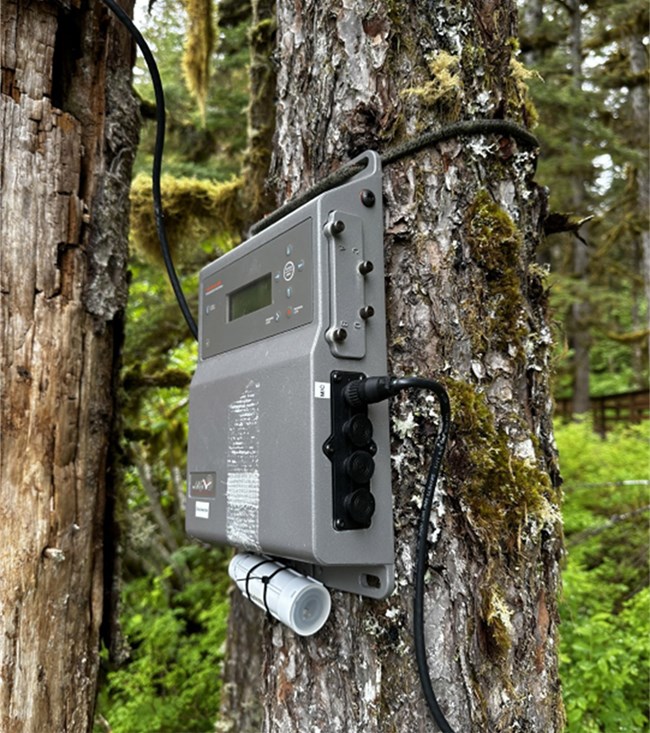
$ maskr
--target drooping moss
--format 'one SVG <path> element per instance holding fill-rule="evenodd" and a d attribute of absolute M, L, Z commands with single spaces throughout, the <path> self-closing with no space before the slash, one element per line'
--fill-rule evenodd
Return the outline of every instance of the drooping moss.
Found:
<path fill-rule="evenodd" d="M 490 348 L 507 350 L 511 346 L 522 352 L 521 342 L 526 333 L 525 315 L 526 311 L 519 268 L 522 235 L 507 212 L 496 203 L 487 191 L 480 191 L 468 209 L 466 217 L 466 234 L 473 262 L 479 267 L 483 274 L 480 282 L 475 283 L 481 295 L 481 312 L 477 317 L 472 329 L 476 337 L 481 336 L 488 341 L 484 344 L 475 344 L 481 351 Z"/>
<path fill-rule="evenodd" d="M 450 458 L 459 474 L 459 479 L 456 494 L 466 512 L 467 520 L 491 553 L 504 553 L 516 551 L 525 523 L 535 519 L 541 524 L 547 521 L 557 498 L 547 473 L 532 460 L 519 458 L 512 451 L 507 434 L 497 426 L 484 394 L 477 391 L 472 385 L 462 382 L 449 382 L 448 387 L 453 408 L 453 446 Z"/>
<path fill-rule="evenodd" d="M 246 213 L 242 204 L 241 190 L 244 182 L 240 177 L 221 183 L 196 179 L 164 176 L 161 182 L 165 227 L 173 256 L 182 258 L 183 251 L 196 246 L 204 239 L 211 235 L 222 235 L 224 239 L 236 240 L 240 237 Z M 160 259 L 160 249 L 152 206 L 151 179 L 141 174 L 133 182 L 131 192 L 131 233 L 134 246 L 143 255 L 156 261 Z"/>
<path fill-rule="evenodd" d="M 203 118 L 205 118 L 205 108 L 207 96 L 210 72 L 210 59 L 214 44 L 213 9 L 212 0 L 183 0 L 188 19 L 188 24 L 183 59 L 183 70 L 188 90 L 196 99 Z"/>

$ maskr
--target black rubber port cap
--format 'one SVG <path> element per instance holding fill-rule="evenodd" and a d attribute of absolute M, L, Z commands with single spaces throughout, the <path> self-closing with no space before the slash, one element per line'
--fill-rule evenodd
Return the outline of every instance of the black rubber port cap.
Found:
<path fill-rule="evenodd" d="M 345 435 L 352 444 L 360 448 L 368 446 L 373 436 L 373 428 L 372 423 L 366 415 L 358 414 L 351 417 L 343 426 L 343 431 Z"/>
<path fill-rule="evenodd" d="M 345 459 L 344 464 L 345 469 L 349 477 L 356 483 L 363 484 L 367 484 L 374 473 L 375 465 L 373 458 L 368 452 L 359 450 L 353 453 Z"/>
<path fill-rule="evenodd" d="M 375 501 L 373 496 L 369 490 L 365 489 L 357 489 L 346 496 L 344 500 L 344 505 L 349 517 L 359 524 L 369 526 L 372 517 L 375 511 Z"/>

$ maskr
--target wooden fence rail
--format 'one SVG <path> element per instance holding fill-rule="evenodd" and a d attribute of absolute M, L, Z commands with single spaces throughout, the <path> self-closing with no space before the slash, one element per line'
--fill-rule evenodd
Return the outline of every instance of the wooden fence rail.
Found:
<path fill-rule="evenodd" d="M 594 423 L 594 430 L 602 434 L 607 433 L 616 423 L 638 423 L 646 419 L 650 419 L 650 390 L 646 389 L 598 397 L 591 397 L 591 407 Z M 563 419 L 570 419 L 573 415 L 572 398 L 560 398 L 555 401 L 555 415 Z"/>

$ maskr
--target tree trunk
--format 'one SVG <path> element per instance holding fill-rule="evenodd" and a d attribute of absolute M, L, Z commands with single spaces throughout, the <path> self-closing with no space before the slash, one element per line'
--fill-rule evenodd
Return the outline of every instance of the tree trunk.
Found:
<path fill-rule="evenodd" d="M 650 209 L 650 180 L 647 156 L 644 161 L 640 163 L 635 171 L 638 209 L 645 218 L 644 226 L 641 228 L 636 245 L 640 255 L 638 259 L 643 273 L 643 294 L 639 293 L 635 300 L 641 301 L 645 300 L 646 307 L 650 307 L 650 230 L 647 225 L 647 213 Z M 649 98 L 647 84 L 643 81 L 638 81 L 630 91 L 632 114 L 638 136 L 638 145 L 640 150 L 647 150 L 648 132 L 648 108 Z M 646 47 L 641 37 L 635 34 L 629 39 L 628 48 L 631 72 L 636 78 L 643 79 L 646 72 L 648 61 Z M 639 381 L 639 389 L 647 386 L 642 378 L 643 370 L 643 349 L 650 353 L 650 331 L 646 343 L 635 347 L 633 364 Z M 634 324 L 634 328 L 648 327 L 647 323 Z M 635 301 L 635 310 L 643 310 Z"/>
<path fill-rule="evenodd" d="M 446 383 L 453 406 L 452 433 L 433 508 L 426 605 L 426 633 L 433 688 L 454 731 L 560 731 L 564 722 L 557 667 L 557 597 L 562 546 L 548 376 L 550 336 L 545 313 L 546 293 L 533 257 L 543 228 L 544 194 L 533 181 L 535 155 L 507 136 L 455 138 L 386 168 L 384 182 L 390 373 L 430 376 Z M 446 122 L 479 117 L 526 120 L 526 99 L 519 69 L 512 59 L 516 29 L 515 3 L 504 0 L 445 3 L 355 0 L 294 3 L 282 0 L 278 4 L 278 59 L 277 120 L 273 174 L 281 199 L 294 195 L 366 148 L 384 149 Z M 436 423 L 436 408 L 424 395 L 408 393 L 392 404 L 397 591 L 380 603 L 336 592 L 330 621 L 316 637 L 301 639 L 279 624 L 268 624 L 258 612 L 253 623 L 264 624 L 262 690 L 263 732 L 400 733 L 436 730 L 424 703 L 414 661 L 412 615 L 414 546 L 421 494 Z M 240 619 L 237 639 L 230 638 L 229 675 L 248 663 L 246 620 Z M 259 730 L 252 724 L 237 731 Z"/>
<path fill-rule="evenodd" d="M 0 729 L 4 733 L 91 730 L 104 600 L 105 564 L 111 561 L 104 549 L 105 508 L 112 490 L 110 440 L 113 430 L 117 356 L 121 339 L 126 290 L 128 191 L 139 122 L 130 86 L 132 45 L 100 3 L 16 1 L 0 5 L 1 48 L 0 143 L 1 170 L 0 283 L 0 619 Z"/>
<path fill-rule="evenodd" d="M 572 410 L 575 415 L 583 415 L 591 410 L 590 392 L 590 367 L 592 307 L 588 297 L 580 297 L 572 304 L 568 325 L 568 338 L 573 351 L 572 367 L 573 371 L 573 389 Z M 571 0 L 566 6 L 570 16 L 570 50 L 572 85 L 578 94 L 582 93 L 583 73 L 582 10 L 580 0 Z M 573 278 L 578 282 L 587 282 L 589 275 L 589 252 L 584 242 L 574 236 L 573 245 Z M 587 206 L 584 177 L 580 170 L 571 179 L 572 207 L 577 214 L 583 214 Z M 578 135 L 572 138 L 575 158 L 579 159 L 583 142 Z M 588 224 L 581 227 L 582 239 L 586 239 Z"/>

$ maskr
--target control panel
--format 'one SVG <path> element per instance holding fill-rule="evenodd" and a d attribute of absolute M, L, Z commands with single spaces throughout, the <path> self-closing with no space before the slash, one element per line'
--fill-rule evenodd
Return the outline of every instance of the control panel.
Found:
<path fill-rule="evenodd" d="M 201 351 L 204 359 L 283 332 L 311 322 L 313 318 L 313 252 L 311 244 L 312 221 L 308 218 L 295 226 L 215 271 L 201 280 Z"/>
<path fill-rule="evenodd" d="M 342 389 L 351 381 L 387 372 L 386 354 L 381 163 L 376 153 L 368 152 L 352 162 L 366 166 L 342 185 L 324 193 L 252 237 L 202 270 L 199 287 L 199 359 L 190 390 L 189 420 L 187 532 L 199 538 L 286 560 L 329 586 L 374 597 L 385 597 L 393 588 L 393 527 L 388 408 L 386 402 L 353 408 L 346 401 Z"/>

